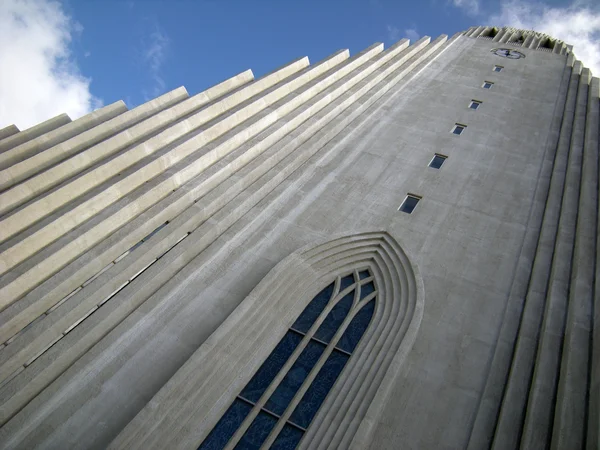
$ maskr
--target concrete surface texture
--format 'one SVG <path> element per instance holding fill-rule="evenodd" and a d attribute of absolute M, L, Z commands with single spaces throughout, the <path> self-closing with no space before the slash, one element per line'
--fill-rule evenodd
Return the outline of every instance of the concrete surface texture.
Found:
<path fill-rule="evenodd" d="M 345 274 L 368 269 L 375 288 L 376 309 L 370 324 L 297 448 L 432 449 L 596 449 L 600 444 L 600 268 L 597 262 L 600 83 L 575 57 L 571 45 L 537 32 L 512 28 L 474 27 L 454 36 L 401 41 L 386 50 L 378 43 L 351 57 L 346 49 L 314 64 L 300 58 L 257 80 L 248 70 L 193 97 L 182 87 L 129 111 L 120 101 L 73 121 L 65 114 L 23 131 L 12 125 L 0 130 L 0 448 L 198 448 L 316 293 Z M 262 446 L 269 448 L 325 361 L 321 358 Z M 235 447 L 283 376 L 281 372 L 224 448 Z M 409 194 L 419 201 L 410 214 L 398 209 Z M 440 168 L 428 166 L 436 154 L 446 158 Z"/>

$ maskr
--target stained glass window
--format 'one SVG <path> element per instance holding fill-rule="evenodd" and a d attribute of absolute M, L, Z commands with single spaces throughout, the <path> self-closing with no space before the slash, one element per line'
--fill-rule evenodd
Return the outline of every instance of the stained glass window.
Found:
<path fill-rule="evenodd" d="M 344 275 L 317 294 L 307 306 L 221 418 L 200 446 L 199 450 L 215 450 L 225 448 L 228 444 L 236 449 L 258 449 L 268 441 L 271 449 L 294 450 L 340 375 L 369 325 L 374 314 L 376 305 L 376 285 L 370 271 L 366 269 Z"/>

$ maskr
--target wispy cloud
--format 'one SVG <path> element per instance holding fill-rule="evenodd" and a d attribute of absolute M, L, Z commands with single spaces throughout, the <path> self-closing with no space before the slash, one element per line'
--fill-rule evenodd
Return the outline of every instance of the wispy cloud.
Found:
<path fill-rule="evenodd" d="M 82 27 L 66 14 L 59 2 L 48 0 L 1 0 L 0 8 L 0 128 L 13 123 L 22 129 L 29 127 L 54 116 L 66 112 L 73 120 L 100 106 L 102 102 L 90 93 L 90 79 L 82 76 L 70 51 L 70 45 L 73 35 L 82 32 Z"/>
<path fill-rule="evenodd" d="M 511 26 L 523 29 L 532 29 L 562 40 L 566 43 L 574 46 L 573 52 L 596 76 L 600 75 L 600 6 L 593 8 L 577 1 L 566 7 L 551 7 L 541 3 L 517 1 L 512 0 L 502 3 L 500 12 L 489 19 L 489 23 L 501 26 Z"/>
<path fill-rule="evenodd" d="M 165 88 L 166 84 L 162 75 L 162 68 L 167 56 L 170 40 L 166 33 L 160 29 L 157 24 L 151 33 L 142 39 L 142 57 L 149 70 L 153 85 L 149 92 L 144 92 L 144 97 L 155 97 L 163 93 Z"/>
<path fill-rule="evenodd" d="M 471 16 L 477 16 L 480 12 L 480 5 L 479 0 L 451 0 L 452 5 L 463 10 L 467 14 Z"/>
<path fill-rule="evenodd" d="M 404 30 L 404 37 L 408 38 L 413 43 L 420 39 L 420 35 L 417 30 L 416 27 L 411 27 L 413 28 L 408 28 Z"/>
<path fill-rule="evenodd" d="M 421 37 L 414 25 L 409 28 L 403 30 L 403 31 L 399 28 L 391 25 L 387 25 L 387 36 L 390 41 L 396 42 L 402 38 L 408 38 L 412 42 L 416 41 Z"/>
<path fill-rule="evenodd" d="M 399 40 L 400 36 L 400 29 L 396 27 L 391 25 L 387 25 L 387 36 L 390 41 L 394 42 Z"/>

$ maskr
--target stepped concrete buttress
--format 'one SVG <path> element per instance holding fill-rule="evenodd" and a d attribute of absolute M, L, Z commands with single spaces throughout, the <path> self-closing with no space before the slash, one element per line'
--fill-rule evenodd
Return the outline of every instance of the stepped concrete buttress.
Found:
<path fill-rule="evenodd" d="M 600 82 L 575 56 L 571 45 L 542 33 L 506 27 L 477 26 L 456 35 L 399 42 L 388 49 L 378 43 L 353 56 L 343 49 L 314 64 L 302 57 L 256 80 L 250 69 L 193 96 L 182 86 L 130 111 L 121 100 L 73 121 L 65 113 L 24 131 L 11 124 L 0 131 L 0 448 L 197 448 L 316 292 L 348 271 L 368 267 L 377 287 L 377 309 L 365 335 L 297 448 L 440 449 L 596 449 L 600 444 L 600 305 L 599 178 Z M 411 215 L 398 210 L 408 193 L 420 199 Z M 446 159 L 440 169 L 428 166 L 436 154 Z M 239 431 L 225 448 L 233 448 L 243 432 Z M 284 422 L 265 441 L 271 446 Z"/>

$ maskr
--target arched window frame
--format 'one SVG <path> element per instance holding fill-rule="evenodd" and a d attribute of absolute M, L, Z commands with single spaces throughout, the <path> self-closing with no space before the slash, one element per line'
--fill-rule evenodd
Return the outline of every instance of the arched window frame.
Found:
<path fill-rule="evenodd" d="M 417 266 L 394 237 L 384 231 L 366 231 L 348 235 L 339 235 L 319 244 L 310 244 L 290 254 L 273 268 L 192 355 L 170 380 L 148 403 L 110 445 L 116 448 L 140 449 L 157 448 L 198 448 L 226 410 L 312 298 L 336 276 L 354 267 L 368 266 L 377 283 L 377 310 L 359 345 L 325 400 L 299 445 L 298 450 L 335 448 L 368 447 L 394 386 L 417 335 L 423 315 L 424 303 L 423 282 Z"/>
<path fill-rule="evenodd" d="M 367 267 L 360 267 L 336 277 L 333 283 L 327 286 L 309 302 L 293 324 L 288 329 L 282 340 L 290 333 L 302 336 L 301 340 L 257 401 L 244 397 L 245 386 L 234 401 L 241 401 L 253 407 L 224 447 L 218 447 L 228 450 L 236 448 L 260 413 L 265 413 L 278 420 L 263 443 L 261 448 L 268 448 L 277 440 L 279 435 L 286 426 L 293 427 L 305 434 L 313 418 L 306 428 L 294 422 L 293 414 L 309 389 L 318 382 L 317 377 L 335 351 L 348 357 L 340 373 L 335 376 L 334 386 L 341 376 L 346 364 L 356 350 L 360 348 L 360 343 L 375 313 L 377 306 L 376 300 L 377 292 L 376 280 Z M 325 348 L 290 401 L 282 414 L 269 410 L 268 402 L 311 341 L 319 343 Z M 368 324 L 362 332 L 358 341 L 350 353 L 338 345 L 342 337 L 359 312 L 371 302 L 375 304 L 368 320 Z M 352 303 L 335 332 L 328 342 L 319 339 L 316 335 L 331 313 L 349 294 L 353 295 Z M 305 332 L 295 325 L 311 305 L 327 289 L 332 285 L 333 289 L 326 304 Z M 218 432 L 219 421 L 199 449 L 213 448 L 210 444 L 213 434 Z M 262 364 L 255 374 L 261 370 Z"/>

